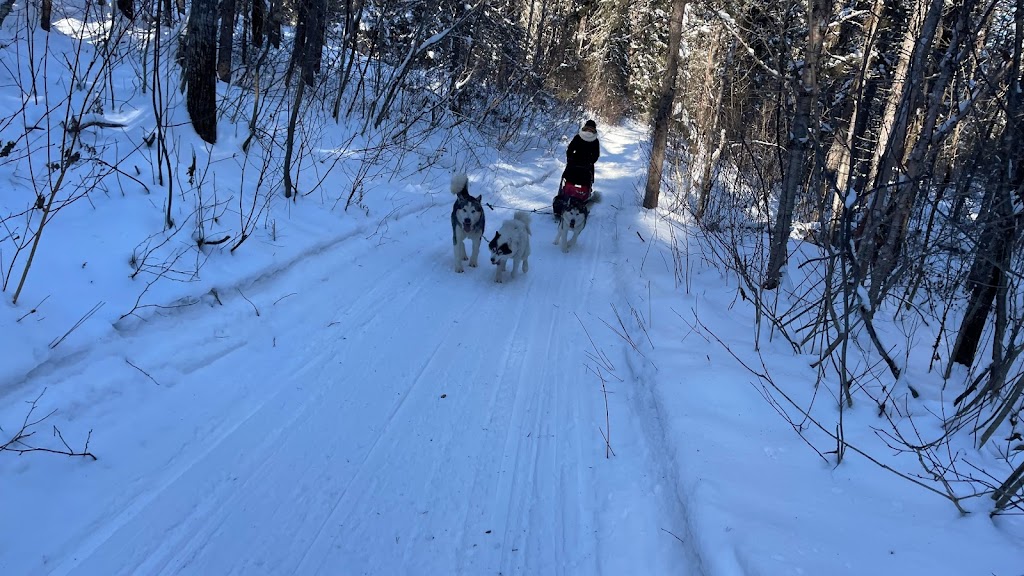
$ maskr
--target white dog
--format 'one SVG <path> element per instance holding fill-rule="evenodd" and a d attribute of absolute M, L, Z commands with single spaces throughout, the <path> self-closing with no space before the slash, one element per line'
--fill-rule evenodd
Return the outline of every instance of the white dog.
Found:
<path fill-rule="evenodd" d="M 530 216 L 528 212 L 517 211 L 513 219 L 505 220 L 499 230 L 488 244 L 491 252 L 491 262 L 497 266 L 495 281 L 499 283 L 503 282 L 503 275 L 507 260 L 512 259 L 511 277 L 515 277 L 517 270 L 517 266 L 521 268 L 521 272 L 526 273 L 529 268 L 528 258 L 530 254 Z"/>

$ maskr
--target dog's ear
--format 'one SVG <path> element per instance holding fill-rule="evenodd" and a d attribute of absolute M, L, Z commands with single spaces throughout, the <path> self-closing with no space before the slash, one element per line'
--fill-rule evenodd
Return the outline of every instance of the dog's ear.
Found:
<path fill-rule="evenodd" d="M 479 196 L 475 197 L 476 202 L 482 202 L 482 194 Z"/>
<path fill-rule="evenodd" d="M 494 237 L 489 243 L 489 247 L 492 251 L 493 250 L 497 249 L 498 241 L 499 236 L 500 238 L 500 233 L 496 232 Z"/>

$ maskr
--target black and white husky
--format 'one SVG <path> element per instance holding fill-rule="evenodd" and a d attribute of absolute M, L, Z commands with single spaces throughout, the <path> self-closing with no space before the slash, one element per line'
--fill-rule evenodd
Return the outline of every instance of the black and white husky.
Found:
<path fill-rule="evenodd" d="M 591 206 L 601 201 L 599 192 L 593 192 L 587 201 L 567 196 L 560 196 L 561 210 L 558 229 L 553 244 L 561 244 L 562 253 L 567 253 L 576 243 L 578 237 L 586 226 Z M 572 232 L 572 238 L 569 240 L 569 232 Z"/>
<path fill-rule="evenodd" d="M 480 247 L 485 227 L 485 216 L 482 203 L 482 196 L 474 197 L 469 194 L 468 187 L 468 177 L 463 173 L 454 174 L 451 181 L 451 192 L 457 196 L 453 206 L 451 218 L 454 254 L 454 266 L 457 273 L 464 273 L 463 261 L 468 259 L 464 243 L 467 238 L 472 241 L 472 255 L 468 258 L 470 267 L 477 267 Z"/>
<path fill-rule="evenodd" d="M 499 283 L 503 282 L 503 274 L 505 270 L 507 261 L 511 259 L 512 263 L 511 277 L 515 277 L 518 266 L 524 274 L 529 270 L 528 258 L 530 254 L 530 216 L 528 212 L 517 211 L 513 219 L 505 220 L 501 227 L 489 243 L 489 247 L 491 254 L 491 262 L 497 266 L 495 281 Z"/>

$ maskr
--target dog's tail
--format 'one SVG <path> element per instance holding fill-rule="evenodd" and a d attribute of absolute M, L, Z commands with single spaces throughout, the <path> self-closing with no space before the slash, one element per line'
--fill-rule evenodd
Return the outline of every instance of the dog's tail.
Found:
<path fill-rule="evenodd" d="M 597 191 L 593 191 L 590 197 L 587 201 L 587 204 L 597 204 L 601 202 L 602 198 L 601 194 Z"/>
<path fill-rule="evenodd" d="M 514 215 L 514 219 L 520 221 L 525 225 L 527 233 L 532 235 L 530 228 L 531 218 L 530 213 L 519 210 Z"/>
<path fill-rule="evenodd" d="M 457 173 L 452 175 L 451 184 L 451 192 L 456 195 L 464 194 L 468 194 L 468 176 L 464 173 Z"/>

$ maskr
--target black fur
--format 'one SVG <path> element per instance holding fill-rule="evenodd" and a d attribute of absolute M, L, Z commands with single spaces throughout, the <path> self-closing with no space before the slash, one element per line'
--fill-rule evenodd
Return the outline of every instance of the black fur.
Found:
<path fill-rule="evenodd" d="M 588 200 L 583 200 L 569 196 L 560 196 L 556 198 L 553 206 L 558 224 L 558 230 L 553 244 L 560 244 L 563 252 L 568 252 L 569 248 L 575 245 L 578 237 L 587 224 L 589 218 L 591 206 L 601 201 L 601 195 L 597 192 L 593 192 Z M 570 231 L 573 236 L 569 238 Z"/>
<path fill-rule="evenodd" d="M 458 174 L 452 177 L 451 190 L 456 196 L 451 215 L 452 236 L 455 264 L 455 272 L 464 272 L 462 261 L 468 260 L 471 267 L 477 267 L 479 248 L 485 228 L 485 215 L 482 202 L 482 196 L 473 197 L 468 192 L 468 178 L 463 174 Z M 472 256 L 467 256 L 464 243 L 467 238 L 472 241 Z"/>

